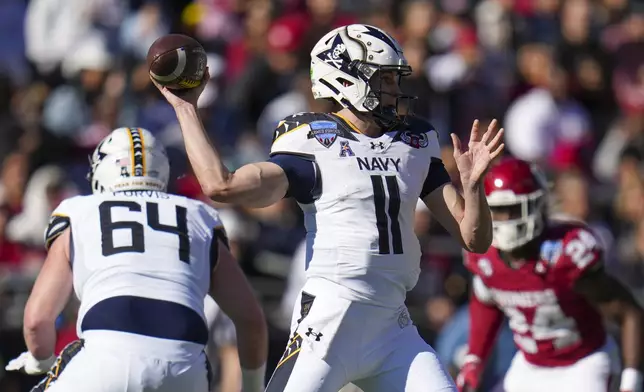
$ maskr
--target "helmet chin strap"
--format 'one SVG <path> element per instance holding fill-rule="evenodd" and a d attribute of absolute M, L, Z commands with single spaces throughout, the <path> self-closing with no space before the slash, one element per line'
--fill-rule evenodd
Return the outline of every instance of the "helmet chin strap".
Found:
<path fill-rule="evenodd" d="M 375 110 L 371 112 L 375 122 L 381 127 L 385 129 L 391 128 L 400 123 L 404 122 L 404 119 L 401 119 L 397 112 L 396 108 L 393 106 L 386 106 L 382 107 L 379 105 Z"/>
<path fill-rule="evenodd" d="M 398 115 L 396 107 L 394 105 L 384 106 L 379 105 L 370 111 L 360 111 L 347 100 L 342 100 L 342 105 L 357 115 L 369 118 L 373 121 L 380 127 L 386 130 L 390 129 L 399 124 L 405 123 L 405 118 Z"/>
<path fill-rule="evenodd" d="M 401 94 L 403 95 L 396 95 L 396 105 L 385 105 L 379 104 L 374 109 L 369 112 L 373 117 L 375 122 L 384 129 L 390 129 L 400 124 L 406 124 L 406 117 L 413 114 L 412 103 L 416 98 L 412 96 Z M 405 116 L 401 116 L 398 111 L 399 101 L 404 99 L 408 100 L 408 108 L 407 115 Z M 382 102 L 382 95 L 388 93 L 380 92 L 378 101 Z"/>

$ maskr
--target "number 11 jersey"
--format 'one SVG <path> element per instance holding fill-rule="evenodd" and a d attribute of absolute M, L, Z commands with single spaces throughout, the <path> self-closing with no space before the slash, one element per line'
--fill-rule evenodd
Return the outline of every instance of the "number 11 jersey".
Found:
<path fill-rule="evenodd" d="M 131 333 L 158 338 L 206 344 L 208 336 L 204 313 L 204 299 L 209 289 L 211 272 L 215 265 L 219 238 L 225 239 L 222 225 L 216 211 L 202 202 L 157 191 L 122 191 L 74 197 L 64 200 L 54 211 L 45 235 L 47 249 L 65 229 L 71 228 L 70 250 L 74 290 L 80 302 L 77 330 L 79 338 L 87 330 L 109 330 Z"/>
<path fill-rule="evenodd" d="M 414 231 L 414 213 L 418 200 L 450 181 L 440 158 L 440 149 L 437 133 L 429 123 L 417 118 L 408 118 L 407 124 L 396 126 L 375 139 L 365 135 L 338 114 L 300 113 L 282 120 L 276 130 L 271 150 L 271 161 L 281 166 L 289 179 L 289 196 L 295 197 L 304 213 L 307 233 L 307 279 L 322 279 L 336 283 L 340 291 L 335 294 L 350 300 L 373 303 L 381 306 L 398 307 L 404 303 L 406 292 L 416 284 L 420 270 L 420 247 Z M 294 161 L 310 168 L 302 171 Z"/>

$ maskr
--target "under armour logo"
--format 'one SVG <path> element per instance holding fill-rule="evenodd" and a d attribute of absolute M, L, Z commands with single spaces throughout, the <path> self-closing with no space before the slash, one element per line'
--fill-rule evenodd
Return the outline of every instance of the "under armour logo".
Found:
<path fill-rule="evenodd" d="M 305 334 L 307 337 L 311 336 L 311 335 L 315 337 L 315 341 L 320 341 L 320 340 L 323 335 L 322 333 L 315 333 L 312 328 L 308 328 L 308 332 L 305 333 Z"/>
<path fill-rule="evenodd" d="M 377 148 L 384 149 L 384 144 L 381 140 L 381 142 L 370 142 L 371 144 L 371 149 L 374 150 Z"/>

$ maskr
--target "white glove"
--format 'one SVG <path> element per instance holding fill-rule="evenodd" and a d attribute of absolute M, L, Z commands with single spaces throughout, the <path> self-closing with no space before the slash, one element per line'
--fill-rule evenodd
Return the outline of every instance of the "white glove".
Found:
<path fill-rule="evenodd" d="M 642 374 L 639 370 L 632 368 L 625 368 L 622 372 L 621 379 L 620 392 L 641 392 L 644 378 Z"/>
<path fill-rule="evenodd" d="M 47 373 L 56 361 L 56 357 L 52 355 L 52 356 L 44 360 L 37 360 L 31 353 L 27 351 L 22 353 L 20 356 L 12 360 L 6 365 L 5 370 L 10 371 L 19 371 L 31 375 L 38 375 Z"/>

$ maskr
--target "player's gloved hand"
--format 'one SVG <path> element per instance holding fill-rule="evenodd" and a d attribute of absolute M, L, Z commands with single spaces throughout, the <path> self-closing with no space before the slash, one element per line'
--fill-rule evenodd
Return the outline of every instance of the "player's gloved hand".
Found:
<path fill-rule="evenodd" d="M 480 381 L 480 377 L 483 371 L 483 367 L 480 358 L 474 355 L 470 354 L 466 356 L 465 361 L 456 379 L 457 388 L 459 392 L 473 392 L 479 385 Z"/>
<path fill-rule="evenodd" d="M 6 365 L 5 370 L 10 371 L 19 371 L 31 375 L 38 375 L 47 373 L 56 361 L 56 357 L 52 355 L 52 356 L 44 360 L 37 360 L 31 353 L 27 351 L 22 353 L 20 356 L 12 360 Z"/>
<path fill-rule="evenodd" d="M 638 370 L 633 368 L 625 368 L 622 372 L 621 377 L 620 392 L 642 392 L 643 388 L 643 377 L 642 373 Z"/>

